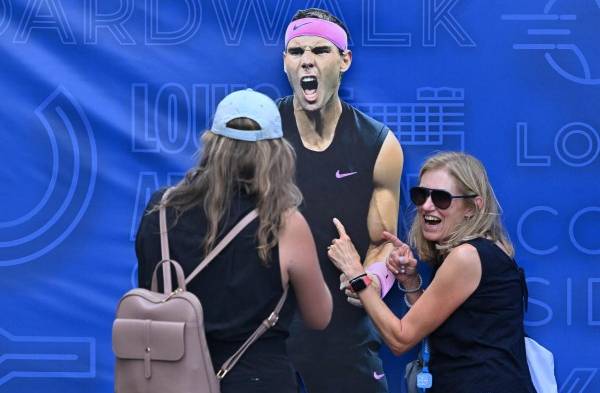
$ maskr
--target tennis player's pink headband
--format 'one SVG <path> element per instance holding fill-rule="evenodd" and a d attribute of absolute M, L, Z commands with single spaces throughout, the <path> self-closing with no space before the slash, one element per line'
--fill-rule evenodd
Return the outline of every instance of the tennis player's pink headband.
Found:
<path fill-rule="evenodd" d="M 287 28 L 285 36 L 285 45 L 286 49 L 290 40 L 299 36 L 317 36 L 329 40 L 337 47 L 342 50 L 347 50 L 348 46 L 347 34 L 340 26 L 332 22 L 317 18 L 303 18 L 292 21 Z"/>

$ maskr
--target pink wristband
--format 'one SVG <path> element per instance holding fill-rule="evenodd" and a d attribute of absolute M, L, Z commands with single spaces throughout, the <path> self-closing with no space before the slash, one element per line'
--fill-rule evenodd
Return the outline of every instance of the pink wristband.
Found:
<path fill-rule="evenodd" d="M 380 284 L 380 292 L 381 298 L 384 298 L 389 291 L 392 287 L 394 283 L 395 279 L 394 275 L 389 271 L 385 263 L 385 262 L 380 261 L 374 263 L 367 267 L 366 272 L 373 274 L 378 277 Z"/>

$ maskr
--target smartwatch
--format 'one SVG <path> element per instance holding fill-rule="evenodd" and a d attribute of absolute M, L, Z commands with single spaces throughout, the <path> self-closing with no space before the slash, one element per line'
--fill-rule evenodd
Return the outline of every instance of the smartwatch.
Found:
<path fill-rule="evenodd" d="M 368 286 L 371 284 L 372 280 L 367 274 L 368 273 L 364 273 L 354 278 L 349 281 L 349 285 L 352 290 L 352 291 L 357 293 L 363 290 Z"/>

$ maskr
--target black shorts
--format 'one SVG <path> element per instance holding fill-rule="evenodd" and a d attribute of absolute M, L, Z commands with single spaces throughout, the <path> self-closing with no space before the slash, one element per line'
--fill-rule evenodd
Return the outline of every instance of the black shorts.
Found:
<path fill-rule="evenodd" d="M 346 348 L 339 348 L 323 347 L 320 354 L 316 355 L 303 351 L 289 354 L 294 366 L 301 377 L 307 393 L 346 393 L 350 392 L 371 393 L 388 393 L 387 381 L 378 352 L 380 344 L 376 342 L 370 342 L 363 345 Z"/>

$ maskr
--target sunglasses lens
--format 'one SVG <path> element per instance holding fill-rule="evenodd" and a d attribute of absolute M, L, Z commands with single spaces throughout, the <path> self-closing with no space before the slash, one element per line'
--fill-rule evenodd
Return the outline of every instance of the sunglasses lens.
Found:
<path fill-rule="evenodd" d="M 433 204 L 440 209 L 447 209 L 450 205 L 452 201 L 452 197 L 451 194 L 446 191 L 440 190 L 432 190 L 431 195 Z"/>
<path fill-rule="evenodd" d="M 447 209 L 451 205 L 452 201 L 452 196 L 449 192 L 442 190 L 432 190 L 427 188 L 421 187 L 414 187 L 410 189 L 410 196 L 412 201 L 416 206 L 420 206 L 424 204 L 429 196 L 431 194 L 432 201 L 435 206 L 440 209 Z"/>
<path fill-rule="evenodd" d="M 411 200 L 416 206 L 420 206 L 424 204 L 427 199 L 429 195 L 429 190 L 421 187 L 414 187 L 410 189 L 410 194 Z"/>

